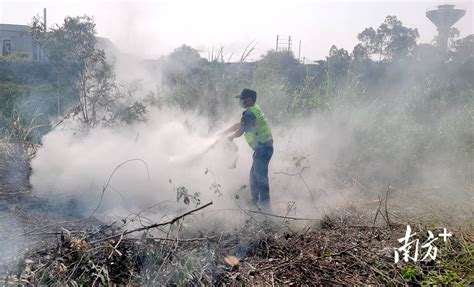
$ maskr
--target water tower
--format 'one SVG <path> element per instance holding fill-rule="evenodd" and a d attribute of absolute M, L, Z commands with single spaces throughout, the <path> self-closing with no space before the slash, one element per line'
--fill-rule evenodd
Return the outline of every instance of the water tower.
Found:
<path fill-rule="evenodd" d="M 438 40 L 437 38 L 438 45 L 443 51 L 447 51 L 447 45 L 450 29 L 453 25 L 465 15 L 465 10 L 453 8 L 456 6 L 454 5 L 447 4 L 443 5 L 439 5 L 437 10 L 430 10 L 426 12 L 426 15 L 433 24 L 436 25 L 438 32 Z"/>

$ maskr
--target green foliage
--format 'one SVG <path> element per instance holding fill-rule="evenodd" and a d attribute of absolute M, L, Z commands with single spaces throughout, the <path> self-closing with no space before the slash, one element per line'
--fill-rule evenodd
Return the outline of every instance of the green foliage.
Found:
<path fill-rule="evenodd" d="M 188 46 L 184 45 L 171 52 L 166 58 L 162 59 L 164 63 L 162 65 L 163 75 L 168 82 L 173 82 L 178 81 L 186 76 L 198 73 L 202 68 L 203 64 L 207 62 L 206 60 L 201 57 L 198 51 Z"/>
<path fill-rule="evenodd" d="M 439 252 L 440 256 L 436 259 L 436 267 L 425 273 L 420 283 L 424 286 L 431 286 L 435 285 L 450 286 L 454 285 L 459 286 L 471 286 L 474 282 L 474 275 L 472 271 L 474 246 L 472 243 L 465 241 L 462 237 L 458 240 L 451 240 L 449 244 L 445 244 L 444 246 L 440 246 L 441 250 Z"/>
<path fill-rule="evenodd" d="M 457 282 L 459 278 L 458 274 L 455 272 L 453 272 L 446 275 L 438 275 L 438 278 L 441 284 L 451 284 Z"/>
<path fill-rule="evenodd" d="M 330 48 L 329 55 L 326 59 L 326 67 L 328 75 L 328 79 L 334 79 L 332 78 L 338 79 L 346 77 L 349 70 L 349 67 L 352 59 L 348 52 L 344 49 L 339 49 L 334 45 Z"/>
<path fill-rule="evenodd" d="M 455 41 L 452 45 L 453 49 L 450 53 L 450 57 L 459 67 L 459 68 L 456 74 L 458 81 L 469 86 L 471 88 L 473 87 L 472 83 L 474 76 L 474 35 L 470 35 L 462 39 Z"/>
<path fill-rule="evenodd" d="M 169 179 L 169 182 L 172 187 L 174 192 L 176 193 L 176 198 L 178 203 L 182 198 L 184 204 L 188 205 L 192 202 L 198 206 L 201 202 L 200 197 L 199 199 L 200 193 L 198 192 L 191 193 L 187 187 L 181 186 L 175 187 L 171 179 Z"/>
<path fill-rule="evenodd" d="M 10 82 L 0 82 L 0 127 L 3 127 L 9 133 L 9 139 L 21 144 L 26 141 L 30 143 L 38 143 L 42 135 L 49 131 L 49 120 L 48 115 L 56 113 L 56 99 L 49 97 L 50 93 L 54 93 L 55 89 L 49 85 L 41 85 L 37 86 L 25 85 L 21 85 Z"/>
<path fill-rule="evenodd" d="M 270 51 L 255 63 L 225 63 L 222 56 L 210 62 L 204 60 L 198 61 L 197 52 L 186 48 L 187 52 L 174 53 L 169 56 L 175 63 L 177 55 L 182 53 L 192 69 L 180 71 L 174 81 L 165 82 L 164 91 L 171 103 L 186 110 L 198 111 L 211 119 L 211 124 L 219 119 L 228 120 L 227 116 L 238 104 L 231 98 L 244 87 L 254 88 L 258 94 L 258 101 L 272 125 L 284 125 L 296 119 L 320 118 L 322 122 L 333 127 L 348 139 L 346 149 L 351 152 L 341 151 L 336 162 L 339 168 L 357 178 L 382 184 L 389 182 L 405 185 L 420 176 L 417 171 L 426 170 L 428 166 L 440 167 L 449 162 L 451 177 L 459 179 L 458 183 L 467 182 L 472 159 L 473 137 L 469 112 L 474 104 L 472 93 L 474 74 L 471 52 L 470 37 L 456 41 L 457 45 L 449 55 L 441 53 L 438 48 L 427 44 L 416 46 L 417 30 L 406 27 L 394 16 L 388 16 L 376 31 L 370 27 L 359 34 L 360 42 L 350 55 L 346 50 L 332 46 L 326 59 L 313 64 L 300 64 L 291 53 Z M 374 56 L 378 56 L 382 61 L 373 61 Z"/>
<path fill-rule="evenodd" d="M 0 56 L 0 62 L 13 61 L 19 60 L 23 60 L 28 59 L 29 56 L 28 53 L 22 52 L 17 52 L 17 53 L 5 56 Z"/>
<path fill-rule="evenodd" d="M 209 174 L 212 175 L 213 179 L 213 181 L 210 186 L 209 189 L 209 190 L 220 197 L 223 195 L 221 191 L 222 186 L 217 181 L 215 174 L 208 168 L 206 168 L 204 173 L 205 175 Z"/>
<path fill-rule="evenodd" d="M 34 18 L 31 29 L 31 34 L 34 42 L 40 46 L 47 55 L 49 60 L 67 80 L 73 81 L 90 72 L 88 69 L 92 69 L 95 65 L 100 64 L 105 62 L 105 56 L 103 51 L 96 49 L 95 24 L 92 18 L 85 16 L 80 17 L 66 17 L 62 26 L 53 27 L 46 33 L 44 32 L 45 28 L 39 18 Z"/>
<path fill-rule="evenodd" d="M 27 58 L 12 56 L 0 56 L 0 82 L 13 82 L 19 84 L 43 84 L 55 82 L 56 78 L 56 74 L 52 66 L 48 63 L 43 62 L 33 61 Z"/>
<path fill-rule="evenodd" d="M 129 106 L 126 107 L 126 116 L 123 121 L 124 121 L 128 124 L 130 124 L 138 122 L 142 122 L 146 120 L 147 118 L 147 109 L 145 105 L 139 102 L 135 102 L 133 105 Z"/>
<path fill-rule="evenodd" d="M 92 18 L 87 16 L 80 17 L 66 17 L 62 26 L 58 26 L 50 29 L 47 33 L 44 32 L 45 28 L 39 18 L 34 18 L 31 29 L 31 33 L 34 43 L 40 46 L 55 69 L 59 76 L 58 80 L 61 84 L 72 88 L 72 91 L 77 100 L 78 106 L 84 123 L 94 125 L 98 124 L 104 117 L 102 112 L 112 108 L 113 101 L 113 91 L 116 89 L 112 72 L 105 60 L 105 54 L 103 50 L 97 48 L 97 40 L 95 36 L 95 24 Z"/>
<path fill-rule="evenodd" d="M 27 87 L 19 85 L 9 82 L 0 83 L 0 127 L 9 126 L 11 123 L 12 114 L 11 114 L 16 103 L 19 99 L 26 91 Z"/>
<path fill-rule="evenodd" d="M 269 80 L 276 78 L 285 79 L 289 85 L 293 87 L 300 84 L 305 72 L 301 64 L 294 57 L 291 52 L 279 52 L 271 50 L 266 53 L 256 65 L 255 76 L 258 80 L 263 81 Z"/>
<path fill-rule="evenodd" d="M 196 50 L 183 46 L 159 61 L 160 70 L 162 71 L 165 90 L 168 96 L 165 103 L 173 106 L 177 106 L 182 109 L 188 111 L 197 111 L 210 118 L 212 123 L 230 112 L 234 99 L 234 95 L 238 94 L 245 83 L 249 83 L 251 74 L 251 65 L 243 62 L 237 63 L 227 63 L 215 60 L 210 62 L 205 59 L 200 57 Z"/>
<path fill-rule="evenodd" d="M 228 120 L 228 115 L 236 109 L 238 102 L 233 98 L 245 87 L 254 88 L 258 94 L 258 101 L 272 125 L 284 125 L 295 120 L 317 118 L 351 141 L 344 143 L 347 150 L 336 155 L 338 167 L 356 177 L 386 184 L 388 182 L 409 183 L 423 164 L 434 167 L 449 164 L 450 170 L 460 182 L 465 182 L 472 164 L 474 141 L 472 130 L 474 55 L 473 35 L 456 40 L 454 30 L 451 50 L 447 56 L 434 46 L 426 44 L 416 45 L 418 34 L 416 29 L 405 27 L 395 16 L 388 16 L 377 29 L 367 28 L 358 35 L 359 43 L 351 52 L 332 46 L 326 59 L 311 64 L 301 64 L 291 53 L 270 51 L 253 63 L 243 61 L 254 48 L 245 51 L 239 63 L 230 63 L 222 48 L 208 59 L 202 58 L 196 49 L 183 45 L 156 63 L 162 74 L 162 84 L 157 92 L 150 92 L 145 101 L 137 101 L 131 88 L 118 86 L 114 78 L 112 67 L 106 64 L 103 52 L 96 48 L 95 25 L 91 17 L 67 17 L 62 25 L 52 29 L 46 34 L 39 20 L 34 21 L 32 31 L 34 40 L 41 45 L 51 63 L 33 63 L 20 55 L 15 58 L 0 57 L 0 125 L 11 127 L 15 116 L 22 115 L 21 126 L 29 127 L 32 117 L 27 115 L 38 115 L 36 123 L 44 123 L 48 117 L 64 113 L 66 105 L 78 104 L 83 121 L 92 125 L 107 122 L 132 123 L 146 120 L 147 105 L 158 106 L 169 105 L 208 116 L 212 130 L 221 119 Z M 41 109 L 18 112 L 21 103 L 31 101 L 33 95 L 36 105 L 41 102 Z M 192 201 L 193 196 L 183 187 L 179 187 L 179 200 Z M 216 184 L 210 187 L 218 193 L 220 187 Z M 329 138 L 327 144 L 332 144 L 333 138 Z"/>
<path fill-rule="evenodd" d="M 41 278 L 43 278 L 41 282 L 46 285 L 50 282 L 50 278 L 46 275 L 43 277 Z"/>
<path fill-rule="evenodd" d="M 403 279 L 405 279 L 406 282 L 413 283 L 417 283 L 418 280 L 416 279 L 419 277 L 419 273 L 417 270 L 416 266 L 407 266 L 401 270 L 401 275 Z"/>
<path fill-rule="evenodd" d="M 400 20 L 398 20 L 396 16 L 387 16 L 384 22 L 375 30 L 371 27 L 366 29 L 358 35 L 358 38 L 366 52 L 370 56 L 377 55 L 379 60 L 384 60 L 389 61 L 398 58 L 407 56 L 413 49 L 416 45 L 416 40 L 419 36 L 418 30 L 405 27 Z"/>
<path fill-rule="evenodd" d="M 194 269 L 198 262 L 198 258 L 193 254 L 197 252 L 194 249 L 189 256 L 180 262 L 176 269 L 176 280 L 178 284 L 178 285 L 183 286 L 189 285 L 193 282 L 194 276 L 193 271 L 195 271 Z"/>
<path fill-rule="evenodd" d="M 34 43 L 42 48 L 47 57 L 51 69 L 55 71 L 54 84 L 58 87 L 57 95 L 58 101 L 63 103 L 64 108 L 60 109 L 58 103 L 57 116 L 67 113 L 66 117 L 78 119 L 88 126 L 118 124 L 122 123 L 130 124 L 147 119 L 147 109 L 141 101 L 133 99 L 134 95 L 132 91 L 117 84 L 112 66 L 106 62 L 105 52 L 98 48 L 94 19 L 85 15 L 80 17 L 66 17 L 62 25 L 51 28 L 45 33 L 45 28 L 39 18 L 34 18 L 31 29 L 31 33 Z M 184 52 L 177 52 L 177 58 L 188 55 Z"/>
<path fill-rule="evenodd" d="M 320 88 L 319 84 L 316 78 L 307 76 L 304 80 L 303 84 L 298 87 L 294 92 L 293 98 L 291 104 L 291 111 L 295 114 L 302 117 L 310 115 L 317 110 L 325 110 L 328 106 L 328 99 L 324 90 Z"/>

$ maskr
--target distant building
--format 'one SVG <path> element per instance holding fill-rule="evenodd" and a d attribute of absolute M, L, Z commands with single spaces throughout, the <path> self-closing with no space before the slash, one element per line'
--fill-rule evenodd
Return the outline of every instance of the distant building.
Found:
<path fill-rule="evenodd" d="M 29 34 L 30 27 L 26 25 L 0 24 L 0 51 L 2 56 L 13 55 L 17 53 L 24 53 L 28 54 L 31 59 L 36 60 L 45 60 L 46 58 L 39 47 L 34 45 L 30 33 Z"/>
<path fill-rule="evenodd" d="M 29 55 L 30 59 L 35 60 L 42 61 L 47 59 L 40 47 L 34 45 L 33 41 L 30 34 L 30 27 L 26 25 L 0 24 L 0 56 L 4 56 L 13 55 L 17 53 L 25 53 Z M 117 51 L 114 45 L 109 39 L 101 37 L 97 37 L 97 48 L 103 49 L 109 59 L 117 53 Z"/>

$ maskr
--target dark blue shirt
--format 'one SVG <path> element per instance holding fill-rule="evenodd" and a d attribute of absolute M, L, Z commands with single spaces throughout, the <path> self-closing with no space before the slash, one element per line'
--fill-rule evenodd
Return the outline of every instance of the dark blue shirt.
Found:
<path fill-rule="evenodd" d="M 256 122 L 256 118 L 254 114 L 253 113 L 248 111 L 244 111 L 242 115 L 241 122 L 240 131 L 244 133 L 247 132 L 251 131 L 253 127 L 254 127 Z"/>

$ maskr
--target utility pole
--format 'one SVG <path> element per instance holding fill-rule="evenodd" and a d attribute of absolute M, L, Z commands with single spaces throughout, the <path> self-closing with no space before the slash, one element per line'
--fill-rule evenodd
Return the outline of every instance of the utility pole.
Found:
<path fill-rule="evenodd" d="M 44 22 L 43 20 L 44 24 L 44 32 L 47 32 L 47 11 L 45 7 L 43 10 L 44 18 L 43 16 L 44 20 L 43 18 Z"/>
<path fill-rule="evenodd" d="M 300 61 L 301 53 L 301 41 L 300 39 L 299 44 L 298 59 L 298 61 Z"/>

